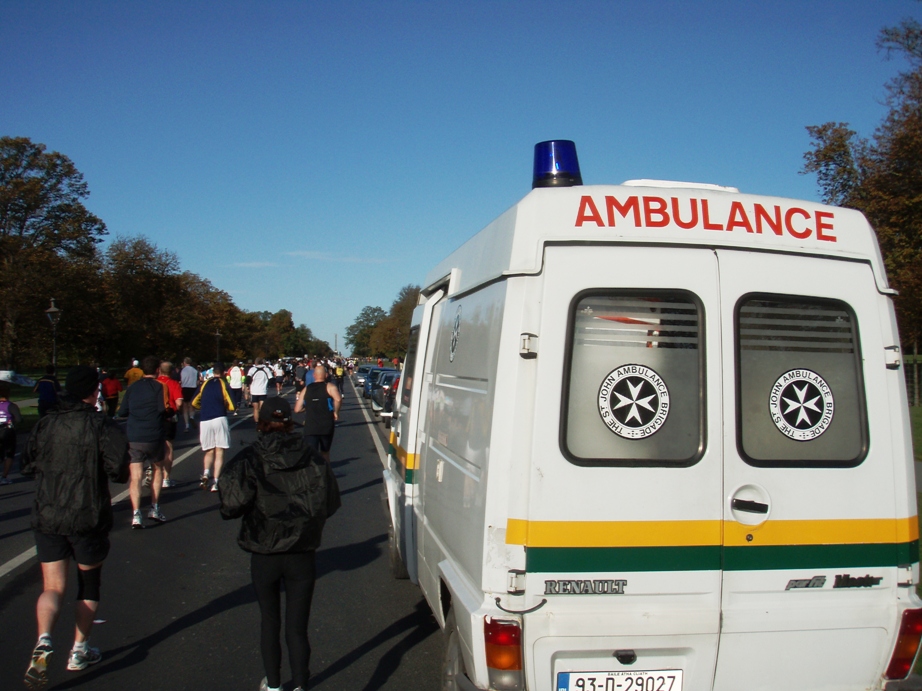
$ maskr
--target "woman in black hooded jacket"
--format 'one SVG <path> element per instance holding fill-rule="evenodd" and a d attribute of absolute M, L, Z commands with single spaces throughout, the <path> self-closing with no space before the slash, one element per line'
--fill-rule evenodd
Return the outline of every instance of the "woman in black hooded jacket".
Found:
<path fill-rule="evenodd" d="M 260 691 L 274 691 L 281 688 L 280 587 L 284 581 L 286 596 L 285 633 L 295 691 L 306 689 L 309 672 L 310 648 L 307 629 L 315 578 L 315 551 L 320 545 L 325 520 L 338 509 L 340 502 L 338 486 L 329 465 L 320 454 L 305 444 L 302 435 L 292 434 L 291 407 L 284 399 L 277 397 L 266 400 L 259 411 L 258 439 L 225 465 L 218 488 L 221 500 L 221 514 L 224 519 L 243 517 L 237 543 L 251 555 L 251 573 L 261 613 L 261 651 L 266 674 L 260 686 Z"/>

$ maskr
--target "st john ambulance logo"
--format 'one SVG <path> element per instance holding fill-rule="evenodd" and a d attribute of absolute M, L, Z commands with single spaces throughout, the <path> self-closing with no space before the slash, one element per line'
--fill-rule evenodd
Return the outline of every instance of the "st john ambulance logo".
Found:
<path fill-rule="evenodd" d="M 796 369 L 786 372 L 777 379 L 771 390 L 769 405 L 771 417 L 777 428 L 788 437 L 797 441 L 810 441 L 817 438 L 827 430 L 832 421 L 834 413 L 834 401 L 831 389 L 827 383 L 819 374 L 807 369 Z"/>
<path fill-rule="evenodd" d="M 598 406 L 603 422 L 616 434 L 627 439 L 644 439 L 656 433 L 662 426 L 668 417 L 670 404 L 669 391 L 663 379 L 652 369 L 642 365 L 628 364 L 615 369 L 606 376 L 600 387 L 598 395 Z"/>

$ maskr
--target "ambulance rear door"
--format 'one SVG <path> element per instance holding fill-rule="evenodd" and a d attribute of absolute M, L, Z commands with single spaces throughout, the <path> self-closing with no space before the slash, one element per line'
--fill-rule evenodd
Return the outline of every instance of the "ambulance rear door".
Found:
<path fill-rule="evenodd" d="M 895 334 L 884 332 L 889 299 L 879 293 L 869 264 L 780 254 L 719 250 L 726 418 L 724 440 L 725 471 L 722 627 L 715 682 L 717 691 L 797 689 L 864 689 L 876 686 L 888 658 L 897 614 L 898 566 L 917 561 L 914 518 L 895 496 L 894 455 L 902 452 L 892 444 L 891 417 L 899 401 L 888 379 L 902 374 L 886 368 L 885 351 Z"/>
<path fill-rule="evenodd" d="M 608 246 L 547 246 L 540 299 L 542 307 L 537 357 L 519 366 L 537 366 L 534 427 L 527 516 L 510 518 L 507 542 L 526 545 L 526 590 L 529 606 L 546 600 L 536 611 L 524 615 L 524 654 L 529 689 L 562 691 L 655 689 L 682 691 L 711 689 L 716 659 L 719 630 L 722 495 L 721 380 L 718 265 L 711 249 Z"/>

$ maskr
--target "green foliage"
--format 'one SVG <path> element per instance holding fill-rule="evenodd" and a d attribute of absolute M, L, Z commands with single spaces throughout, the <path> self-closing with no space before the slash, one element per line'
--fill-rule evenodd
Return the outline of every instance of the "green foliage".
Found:
<path fill-rule="evenodd" d="M 904 342 L 914 342 L 922 335 L 922 175 L 922 25 L 909 18 L 897 26 L 882 30 L 877 45 L 889 54 L 898 53 L 908 60 L 910 69 L 899 74 L 886 85 L 888 114 L 869 140 L 862 139 L 844 123 L 828 123 L 807 128 L 812 140 L 812 150 L 805 154 L 804 173 L 816 173 L 822 198 L 825 202 L 858 209 L 864 213 L 875 228 L 888 273 L 889 281 L 900 293 L 895 303 Z"/>
<path fill-rule="evenodd" d="M 387 315 L 382 308 L 375 306 L 366 306 L 362 310 L 353 324 L 347 327 L 345 334 L 345 343 L 351 350 L 352 355 L 359 357 L 369 357 L 373 355 L 370 343 L 371 337 L 375 328 Z"/>
<path fill-rule="evenodd" d="M 249 313 L 239 309 L 228 295 L 194 273 L 181 271 L 178 255 L 159 248 L 145 237 L 116 238 L 103 254 L 96 247 L 107 230 L 102 221 L 88 212 L 81 202 L 90 194 L 83 178 L 69 158 L 24 138 L 1 137 L 0 142 L 0 365 L 7 369 L 40 368 L 50 360 L 52 331 L 44 313 L 52 296 L 63 315 L 57 327 L 58 363 L 92 362 L 118 368 L 132 359 L 151 354 L 177 362 L 186 355 L 201 363 L 211 362 L 220 353 L 222 359 L 245 359 L 261 356 L 277 358 L 295 345 L 309 353 L 326 354 L 330 345 L 313 337 L 305 325 L 295 329 L 290 311 Z"/>
<path fill-rule="evenodd" d="M 56 152 L 48 153 L 44 145 L 36 144 L 25 138 L 0 137 L 0 365 L 15 366 L 18 354 L 33 350 L 43 318 L 42 308 L 48 306 L 50 296 L 60 292 L 65 280 L 66 262 L 92 261 L 96 256 L 96 245 L 107 232 L 104 223 L 85 208 L 82 202 L 89 194 L 85 181 L 70 159 Z"/>
<path fill-rule="evenodd" d="M 373 356 L 385 357 L 389 359 L 396 357 L 404 357 L 408 346 L 409 332 L 413 311 L 417 305 L 420 288 L 415 285 L 407 285 L 401 289 L 391 307 L 389 314 L 377 324 L 370 336 L 369 343 Z"/>

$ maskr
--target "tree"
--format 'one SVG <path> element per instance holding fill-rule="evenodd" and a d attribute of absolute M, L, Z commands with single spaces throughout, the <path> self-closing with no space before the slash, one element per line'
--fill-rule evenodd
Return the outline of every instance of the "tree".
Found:
<path fill-rule="evenodd" d="M 352 325 L 346 328 L 345 337 L 345 344 L 350 347 L 353 356 L 362 357 L 368 357 L 373 354 L 370 345 L 370 338 L 374 329 L 387 315 L 382 308 L 375 306 L 365 306 Z"/>
<path fill-rule="evenodd" d="M 864 213 L 876 230 L 890 282 L 900 293 L 895 303 L 904 342 L 915 343 L 922 334 L 919 305 L 922 295 L 922 282 L 918 279 L 922 268 L 922 118 L 922 26 L 916 20 L 906 19 L 897 26 L 882 29 L 877 46 L 889 55 L 898 53 L 907 59 L 910 69 L 897 75 L 886 85 L 888 114 L 869 140 L 862 139 L 844 123 L 828 123 L 807 128 L 813 142 L 812 149 L 805 154 L 804 173 L 817 173 L 822 200 L 826 202 L 858 209 Z"/>
<path fill-rule="evenodd" d="M 97 244 L 106 233 L 105 224 L 85 208 L 83 201 L 89 194 L 88 186 L 70 159 L 57 152 L 47 153 L 45 145 L 33 143 L 29 138 L 0 137 L 0 304 L 0 362 L 11 367 L 15 362 L 22 331 L 18 327 L 23 319 L 30 331 L 38 328 L 41 317 L 31 299 L 47 305 L 54 279 L 47 268 L 59 259 L 94 258 Z"/>
<path fill-rule="evenodd" d="M 388 316 L 380 321 L 373 330 L 368 343 L 373 355 L 390 358 L 397 357 L 405 357 L 409 339 L 409 331 L 411 324 L 413 311 L 418 303 L 420 288 L 415 285 L 407 285 L 402 288 L 392 305 Z"/>

